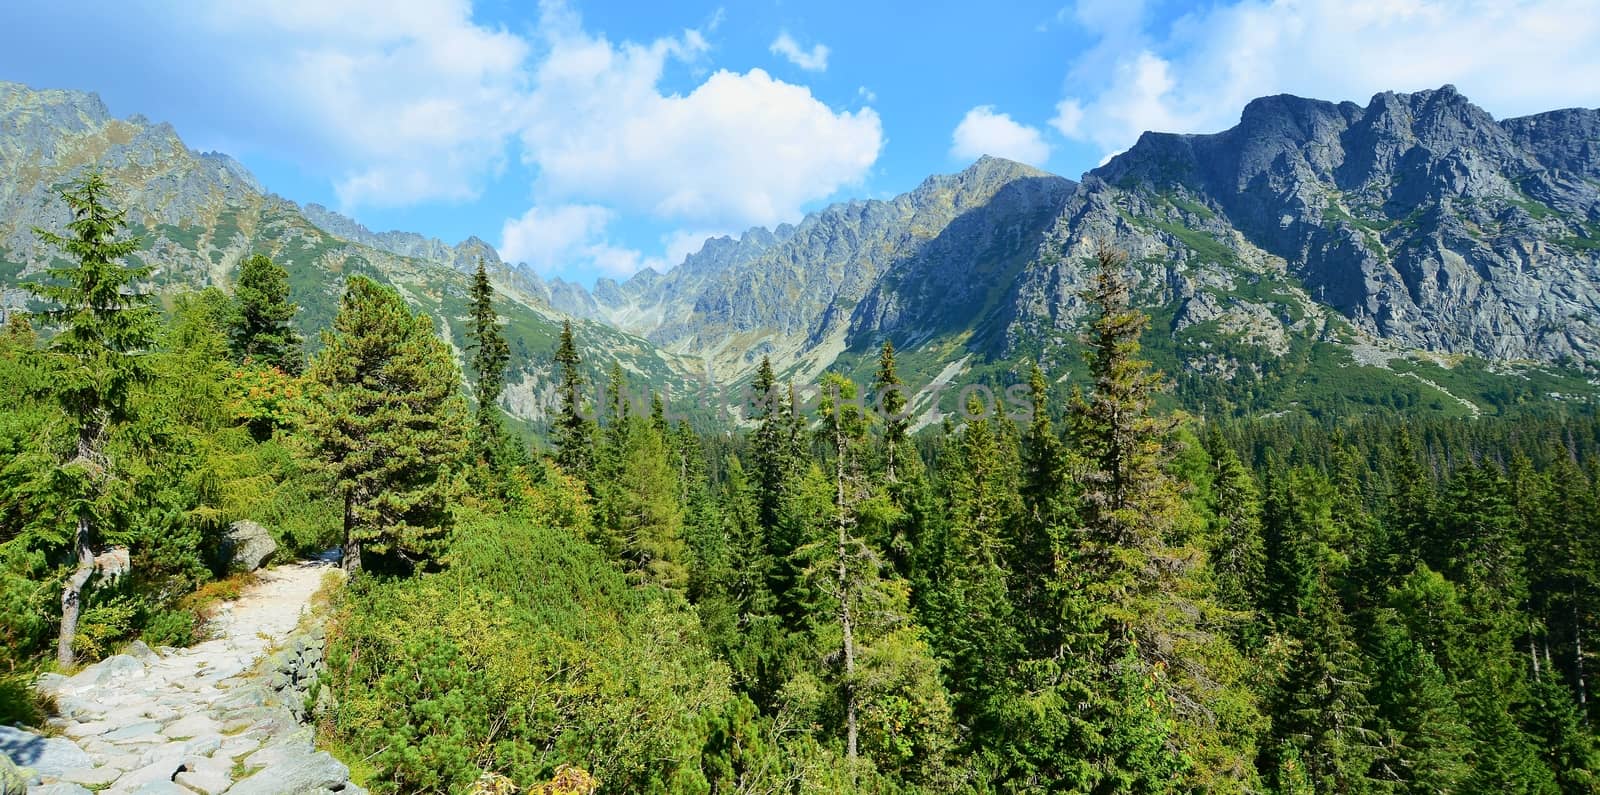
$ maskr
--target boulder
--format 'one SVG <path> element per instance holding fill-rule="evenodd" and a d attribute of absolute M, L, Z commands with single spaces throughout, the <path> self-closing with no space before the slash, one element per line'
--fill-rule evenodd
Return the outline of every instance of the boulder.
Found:
<path fill-rule="evenodd" d="M 267 529 L 256 523 L 248 521 L 238 521 L 231 524 L 223 536 L 220 552 L 232 571 L 251 572 L 261 567 L 273 554 L 277 548 L 277 544 Z"/>
<path fill-rule="evenodd" d="M 0 755 L 7 756 L 16 765 L 30 769 L 42 776 L 57 777 L 68 771 L 94 767 L 94 761 L 85 751 L 72 741 L 62 738 L 47 738 L 15 728 L 0 726 Z"/>
<path fill-rule="evenodd" d="M 255 774 L 236 783 L 228 792 L 232 795 L 275 795 L 279 793 L 329 790 L 340 791 L 348 787 L 349 769 L 326 752 L 313 750 L 309 733 L 300 733 L 263 748 L 244 759 L 244 768 L 260 768 Z"/>
<path fill-rule="evenodd" d="M 275 795 L 279 793 L 330 790 L 340 791 L 348 787 L 349 775 L 348 769 L 326 752 L 319 752 L 289 756 L 274 764 L 268 766 L 236 784 L 227 791 L 236 795 Z"/>

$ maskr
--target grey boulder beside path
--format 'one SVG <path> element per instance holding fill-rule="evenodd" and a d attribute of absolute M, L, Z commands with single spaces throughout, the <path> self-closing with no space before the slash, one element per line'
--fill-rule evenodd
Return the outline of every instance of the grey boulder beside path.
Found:
<path fill-rule="evenodd" d="M 260 524 L 245 520 L 233 522 L 223 535 L 220 552 L 231 571 L 242 572 L 253 572 L 260 568 L 277 550 L 277 544 L 268 530 Z"/>

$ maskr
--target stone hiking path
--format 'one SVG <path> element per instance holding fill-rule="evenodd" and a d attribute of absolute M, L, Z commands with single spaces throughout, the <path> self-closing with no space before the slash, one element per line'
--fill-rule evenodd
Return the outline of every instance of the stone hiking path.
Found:
<path fill-rule="evenodd" d="M 334 792 L 363 795 L 362 789 L 349 782 L 346 766 L 313 747 L 311 733 L 275 693 L 273 678 L 256 663 L 292 636 L 332 563 L 312 561 L 270 568 L 234 602 L 222 604 L 209 625 L 214 637 L 191 648 L 154 651 L 136 642 L 128 653 L 112 656 L 69 677 L 46 675 L 38 687 L 57 701 L 59 716 L 49 722 L 55 738 L 0 726 L 0 751 L 35 774 L 28 792 L 61 795 L 92 792 L 191 795 L 249 795 Z"/>

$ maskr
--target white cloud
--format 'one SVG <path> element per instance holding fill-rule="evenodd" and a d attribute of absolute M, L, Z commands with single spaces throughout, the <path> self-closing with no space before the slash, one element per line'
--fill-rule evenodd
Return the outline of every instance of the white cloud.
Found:
<path fill-rule="evenodd" d="M 667 263 L 659 257 L 649 257 L 637 250 L 612 243 L 608 236 L 608 229 L 617 214 L 609 208 L 596 205 L 573 204 L 531 208 L 519 218 L 505 220 L 502 226 L 499 252 L 503 260 L 526 263 L 541 274 L 550 275 L 578 271 L 623 278 L 645 267 L 665 268 Z"/>
<path fill-rule="evenodd" d="M 474 22 L 471 0 L 352 1 L 284 0 L 202 11 L 192 21 L 166 21 L 174 36 L 221 53 L 226 77 L 207 75 L 232 102 L 258 111 L 259 124 L 238 139 L 331 177 L 343 209 L 471 200 L 517 155 L 529 168 L 533 209 L 504 223 L 501 240 L 508 256 L 546 271 L 596 268 L 624 276 L 626 269 L 676 263 L 688 243 L 663 237 L 665 259 L 615 244 L 605 231 L 626 216 L 693 229 L 739 229 L 797 219 L 803 206 L 863 181 L 884 143 L 881 122 L 870 106 L 836 111 L 803 86 L 778 80 L 759 68 L 744 72 L 711 69 L 707 58 L 720 12 L 701 26 L 643 43 L 614 42 L 584 29 L 580 16 L 560 0 L 542 2 L 536 26 L 515 32 Z M 825 68 L 828 50 L 820 43 L 804 51 L 790 38 L 796 63 L 811 70 Z M 687 92 L 664 89 L 663 82 L 686 74 L 694 80 Z"/>
<path fill-rule="evenodd" d="M 535 191 L 549 199 L 600 203 L 690 225 L 731 229 L 795 219 L 805 204 L 862 182 L 884 143 L 880 119 L 871 108 L 837 112 L 813 96 L 808 88 L 780 81 L 758 68 L 744 73 L 716 70 L 688 94 L 664 93 L 659 86 L 669 62 L 698 60 L 704 53 L 697 37 L 664 38 L 648 44 L 616 44 L 584 32 L 570 19 L 566 24 L 546 25 L 547 54 L 538 67 L 526 125 L 520 134 L 525 160 L 539 171 Z"/>
<path fill-rule="evenodd" d="M 1083 109 L 1081 103 L 1074 99 L 1064 99 L 1057 103 L 1055 116 L 1050 121 L 1051 126 L 1064 136 L 1069 138 L 1076 137 L 1083 118 Z"/>
<path fill-rule="evenodd" d="M 673 231 L 662 237 L 662 241 L 665 251 L 665 264 L 670 268 L 682 263 L 688 255 L 698 252 L 703 246 L 706 240 L 716 237 L 734 234 L 727 230 L 715 229 L 686 229 Z"/>
<path fill-rule="evenodd" d="M 607 208 L 595 205 L 563 205 L 552 208 L 532 207 L 519 218 L 506 220 L 503 225 L 499 252 L 504 260 L 525 262 L 542 272 L 556 271 L 575 253 L 603 235 L 615 214 Z"/>
<path fill-rule="evenodd" d="M 803 49 L 797 41 L 786 31 L 782 31 L 770 46 L 769 51 L 784 58 L 796 66 L 807 71 L 821 72 L 826 70 L 830 51 L 828 47 L 820 43 L 814 44 L 809 50 Z"/>
<path fill-rule="evenodd" d="M 1074 20 L 1099 38 L 1099 43 L 1075 61 L 1067 77 L 1068 90 L 1052 125 L 1068 137 L 1091 142 L 1109 154 L 1129 147 L 1142 131 L 1211 132 L 1230 127 L 1250 98 L 1279 93 L 1362 102 L 1381 90 L 1412 91 L 1452 83 L 1479 105 L 1500 117 L 1600 102 L 1600 19 L 1591 0 L 1251 0 L 1207 7 L 1154 30 L 1139 10 L 1105 0 L 1082 0 L 1075 9 Z"/>
<path fill-rule="evenodd" d="M 1016 122 L 1007 114 L 995 112 L 994 106 L 984 105 L 969 110 L 954 130 L 950 152 L 953 157 L 965 160 L 975 159 L 985 154 L 1010 159 L 1036 166 L 1044 163 L 1049 159 L 1050 148 L 1038 129 Z"/>
<path fill-rule="evenodd" d="M 200 10 L 192 23 L 200 35 L 215 38 L 229 51 L 228 67 L 240 70 L 233 80 L 249 102 L 259 103 L 266 124 L 290 128 L 302 151 L 335 173 L 336 190 L 344 207 L 408 205 L 427 200 L 462 200 L 476 197 L 486 176 L 500 168 L 526 85 L 527 42 L 512 33 L 475 24 L 467 0 L 412 0 L 398 4 L 379 0 L 331 3 L 320 0 L 284 0 L 262 4 L 232 4 Z"/>
<path fill-rule="evenodd" d="M 688 232 L 662 235 L 663 230 L 726 230 L 798 220 L 804 207 L 864 182 L 884 143 L 883 127 L 867 96 L 846 95 L 837 110 L 801 84 L 783 81 L 760 69 L 720 70 L 711 60 L 722 12 L 701 17 L 698 26 L 641 42 L 607 40 L 561 0 L 542 0 L 532 23 L 509 28 L 481 21 L 473 0 L 285 0 L 183 9 L 150 0 L 85 0 L 40 12 L 0 5 L 0 26 L 34 31 L 31 55 L 0 54 L 0 64 L 84 47 L 128 66 L 98 74 L 82 65 L 96 59 L 66 59 L 47 68 L 66 84 L 104 90 L 115 106 L 173 120 L 191 143 L 328 179 L 343 211 L 477 200 L 494 179 L 526 179 L 529 204 L 513 209 L 500 233 L 512 255 L 583 279 L 589 266 L 620 271 L 677 260 L 685 250 Z M 804 65 L 824 66 L 827 47 L 794 43 Z M 160 41 L 160 47 L 134 47 L 139 41 Z M 561 239 L 562 228 L 583 232 Z"/>

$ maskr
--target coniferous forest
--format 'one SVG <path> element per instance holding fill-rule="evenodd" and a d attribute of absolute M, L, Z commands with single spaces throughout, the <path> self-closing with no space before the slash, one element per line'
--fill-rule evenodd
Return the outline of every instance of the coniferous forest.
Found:
<path fill-rule="evenodd" d="M 471 348 L 454 352 L 392 287 L 349 276 L 335 319 L 315 340 L 299 339 L 287 273 L 264 255 L 245 261 L 234 290 L 147 296 L 125 219 L 93 175 L 66 190 L 73 221 L 43 233 L 64 262 L 29 287 L 44 309 L 7 318 L 0 351 L 0 723 L 37 724 L 50 709 L 29 688 L 37 674 L 105 657 L 132 640 L 179 647 L 202 638 L 207 605 L 239 587 L 216 552 L 229 523 L 250 519 L 270 528 L 289 558 L 339 548 L 349 579 L 332 597 L 327 666 L 314 718 L 317 737 L 373 792 L 935 793 L 1587 793 L 1600 791 L 1592 685 L 1600 627 L 1600 421 L 1586 408 L 1532 405 L 1494 417 L 1420 420 L 1395 412 L 1212 419 L 1170 408 L 1169 379 L 1141 358 L 1148 327 L 1122 255 L 1104 247 L 1093 261 L 1079 381 L 1031 368 L 1026 415 L 974 396 L 962 414 L 919 429 L 908 420 L 893 345 L 884 343 L 869 384 L 830 373 L 817 384 L 789 384 L 764 361 L 738 426 L 700 427 L 675 417 L 663 394 L 641 405 L 621 366 L 584 360 L 568 326 L 549 365 L 557 379 L 547 432 L 530 439 L 498 409 L 508 355 L 493 286 L 481 266 L 471 286 Z M 111 550 L 127 551 L 117 576 L 97 576 Z M 611 370 L 607 384 L 590 384 L 588 364 Z"/>

